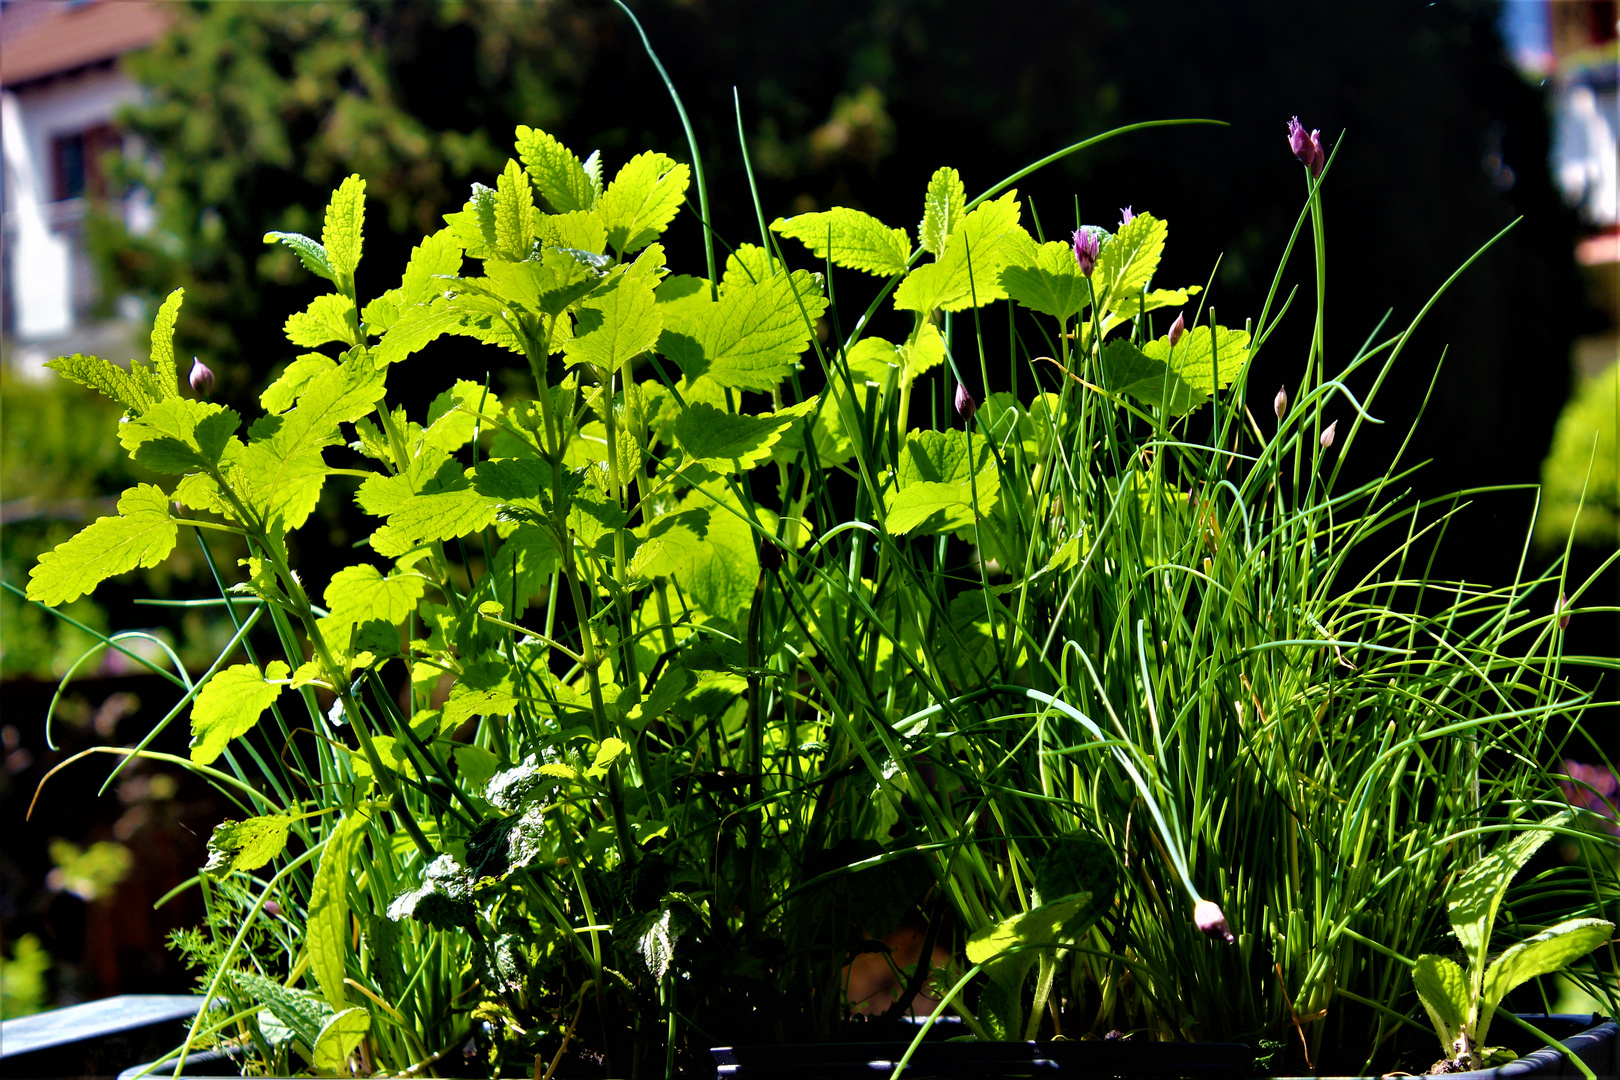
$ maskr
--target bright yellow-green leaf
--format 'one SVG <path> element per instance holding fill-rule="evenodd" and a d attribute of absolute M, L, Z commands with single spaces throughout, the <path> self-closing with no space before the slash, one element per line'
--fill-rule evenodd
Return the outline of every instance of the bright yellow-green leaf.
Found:
<path fill-rule="evenodd" d="M 997 200 L 986 201 L 962 218 L 959 226 L 953 228 L 937 261 L 914 268 L 895 290 L 895 308 L 925 313 L 937 308 L 952 311 L 981 306 L 1007 296 L 1000 279 L 1003 267 L 1031 242 L 1019 223 L 1020 212 L 1016 191 L 1009 191 Z"/>
<path fill-rule="evenodd" d="M 704 288 L 691 288 L 692 278 L 672 278 L 659 288 L 660 299 L 668 289 L 673 302 L 660 304 L 665 328 L 658 350 L 677 362 L 692 381 L 705 374 L 722 387 L 769 392 L 790 374 L 813 334 L 813 326 L 827 305 L 818 282 L 802 269 L 789 274 L 779 273 L 753 283 L 739 278 L 726 287 L 717 303 L 708 299 Z M 687 290 L 675 301 L 674 288 Z"/>
<path fill-rule="evenodd" d="M 559 247 L 596 254 L 604 253 L 607 246 L 607 230 L 599 215 L 593 211 L 577 210 L 548 217 L 544 222 L 544 241 L 547 246 Z"/>
<path fill-rule="evenodd" d="M 184 288 L 177 288 L 168 295 L 156 315 L 150 338 L 150 360 L 156 383 L 164 398 L 177 398 L 179 394 L 177 366 L 173 348 L 174 327 L 184 295 Z"/>
<path fill-rule="evenodd" d="M 717 483 L 693 491 L 679 504 L 683 510 L 694 510 L 708 516 L 701 543 L 674 553 L 668 573 L 680 586 L 687 599 L 702 613 L 718 620 L 731 620 L 751 602 L 759 572 L 756 537 L 746 520 L 737 514 L 744 513 L 730 489 Z M 774 516 L 760 510 L 761 523 L 768 532 L 775 524 Z"/>
<path fill-rule="evenodd" d="M 649 151 L 638 155 L 624 165 L 601 198 L 597 209 L 607 229 L 608 241 L 621 255 L 638 250 L 657 238 L 669 224 L 679 209 L 689 182 L 690 169 L 661 154 Z"/>
<path fill-rule="evenodd" d="M 333 620 L 358 624 L 378 619 L 393 625 L 402 624 L 415 609 L 425 590 L 426 581 L 420 574 L 404 573 L 384 577 L 376 567 L 368 564 L 359 564 L 342 569 L 334 574 L 325 592 L 325 603 Z"/>
<path fill-rule="evenodd" d="M 216 404 L 176 397 L 155 403 L 140 416 L 119 425 L 118 438 L 138 464 L 158 472 L 176 474 L 217 465 L 240 421 L 236 413 Z"/>
<path fill-rule="evenodd" d="M 337 365 L 335 361 L 321 353 L 306 353 L 293 360 L 271 384 L 261 393 L 260 404 L 268 413 L 275 414 L 284 412 L 294 404 L 299 396 L 314 379 L 334 369 Z"/>
<path fill-rule="evenodd" d="M 617 276 L 609 286 L 594 293 L 576 308 L 575 336 L 563 348 L 571 363 L 588 363 L 603 372 L 613 373 L 629 360 L 655 346 L 663 327 L 662 315 L 656 310 L 655 284 L 641 274 Z"/>
<path fill-rule="evenodd" d="M 889 276 L 904 273 L 911 256 L 911 242 L 904 229 L 890 229 L 877 219 L 860 211 L 840 207 L 828 211 L 802 214 L 790 219 L 778 219 L 770 225 L 772 231 L 801 242 L 818 258 L 828 258 L 835 265 L 881 276 Z"/>
<path fill-rule="evenodd" d="M 537 234 L 537 212 L 533 200 L 533 192 L 528 176 L 518 163 L 509 159 L 499 179 L 494 202 L 494 219 L 496 246 L 501 256 L 512 261 L 520 261 L 528 257 Z"/>
<path fill-rule="evenodd" d="M 281 242 L 293 250 L 305 267 L 310 271 L 335 284 L 337 280 L 324 247 L 319 242 L 295 232 L 266 232 L 263 237 L 263 243 L 272 243 Z"/>
<path fill-rule="evenodd" d="M 1508 992 L 1532 978 L 1557 972 L 1609 940 L 1613 933 L 1614 924 L 1605 920 L 1579 917 L 1561 922 L 1508 948 L 1486 969 L 1483 986 L 1483 999 L 1477 1034 L 1477 1040 L 1484 1043 L 1494 1011 Z"/>
<path fill-rule="evenodd" d="M 966 214 L 965 188 L 956 169 L 942 166 L 931 177 L 925 196 L 925 212 L 919 228 L 919 243 L 922 248 L 938 257 L 944 251 L 949 238 Z"/>
<path fill-rule="evenodd" d="M 745 470 L 769 458 L 771 449 L 786 428 L 799 419 L 805 410 L 801 407 L 766 416 L 753 416 L 733 414 L 701 402 L 693 402 L 679 415 L 674 426 L 674 438 L 690 458 L 717 472 L 728 472 Z M 813 400 L 804 404 L 813 406 Z"/>
<path fill-rule="evenodd" d="M 322 242 L 329 264 L 338 279 L 352 279 L 361 256 L 364 213 L 364 195 L 366 182 L 357 175 L 351 175 L 342 182 L 326 208 L 322 238 Z"/>
<path fill-rule="evenodd" d="M 1001 284 L 1011 298 L 1027 308 L 1066 321 L 1076 315 L 1090 303 L 1089 281 L 1080 271 L 1071 246 L 1058 241 L 1040 245 L 1033 265 L 1010 265 L 1001 270 Z"/>
<path fill-rule="evenodd" d="M 1175 371 L 1170 370 L 1163 360 L 1146 355 L 1122 337 L 1108 343 L 1101 353 L 1101 375 L 1103 388 L 1111 392 L 1128 394 L 1146 403 L 1164 408 L 1173 415 L 1182 415 L 1198 407 L 1208 399 L 1207 393 L 1190 385 Z"/>
<path fill-rule="evenodd" d="M 309 900 L 305 940 L 316 981 L 322 994 L 334 1010 L 343 1010 L 348 1003 L 344 980 L 350 937 L 350 908 L 348 894 L 351 878 L 350 870 L 366 824 L 364 810 L 352 810 L 334 826 L 319 859 Z"/>
<path fill-rule="evenodd" d="M 913 338 L 900 345 L 897 350 L 902 363 L 901 385 L 913 382 L 921 375 L 943 363 L 946 355 L 945 342 L 938 328 L 931 322 L 925 321 L 917 329 Z"/>
<path fill-rule="evenodd" d="M 970 469 L 967 433 L 955 430 L 943 432 L 925 430 L 909 433 L 896 470 L 896 487 L 886 494 L 887 526 L 892 533 L 905 534 L 921 528 L 927 534 L 953 531 L 971 525 L 995 506 L 999 492 L 999 475 L 985 439 L 973 440 L 974 467 Z"/>
<path fill-rule="evenodd" d="M 353 301 L 343 294 L 330 293 L 317 296 L 304 311 L 289 316 L 284 323 L 284 332 L 290 342 L 301 347 L 312 348 L 333 342 L 355 344 L 356 333 L 351 321 L 354 310 Z"/>
<path fill-rule="evenodd" d="M 189 758 L 196 764 L 207 765 L 215 761 L 231 741 L 252 729 L 281 692 L 280 682 L 288 678 L 291 669 L 283 661 L 271 661 L 263 672 L 254 664 L 235 665 L 219 671 L 205 684 L 193 702 L 191 724 L 193 734 Z"/>
<path fill-rule="evenodd" d="M 1218 388 L 1225 388 L 1240 372 L 1247 358 L 1250 336 L 1247 331 L 1215 327 L 1212 332 L 1208 325 L 1187 328 L 1173 350 L 1167 336 L 1143 344 L 1142 353 L 1155 360 L 1169 364 L 1182 381 L 1203 395 L 1210 395 Z"/>
<path fill-rule="evenodd" d="M 1461 967 L 1450 959 L 1432 954 L 1418 956 L 1413 969 L 1413 982 L 1420 1000 L 1443 1046 L 1450 1051 L 1467 1021 L 1470 999 L 1467 976 Z"/>
<path fill-rule="evenodd" d="M 100 518 L 42 557 L 30 573 L 27 598 L 52 606 L 67 603 L 91 592 L 103 580 L 135 568 L 157 566 L 175 546 L 178 529 L 170 513 L 169 497 L 157 485 L 143 484 L 126 490 L 120 497 L 117 516 Z"/>
<path fill-rule="evenodd" d="M 322 1075 L 351 1076 L 349 1059 L 370 1029 L 371 1017 L 365 1008 L 351 1007 L 337 1012 L 326 1021 L 319 1034 L 312 1050 L 312 1065 Z"/>
<path fill-rule="evenodd" d="M 621 739 L 610 736 L 602 741 L 594 757 L 593 763 L 587 771 L 587 775 L 592 778 L 598 778 L 605 776 L 613 761 L 628 750 L 628 744 Z"/>
<path fill-rule="evenodd" d="M 137 415 L 162 397 L 157 388 L 155 376 L 143 365 L 132 363 L 128 370 L 103 359 L 82 354 L 75 354 L 48 361 L 44 366 L 75 382 L 93 389 L 118 402 Z"/>
<path fill-rule="evenodd" d="M 227 820 L 215 827 L 208 842 L 209 860 L 202 870 L 206 875 L 222 878 L 236 871 L 250 871 L 262 867 L 284 850 L 293 818 L 285 813 L 252 817 L 242 821 Z"/>
<path fill-rule="evenodd" d="M 541 130 L 519 125 L 516 130 L 516 151 L 541 195 L 557 214 L 589 210 L 595 202 L 596 191 L 578 157 L 552 136 Z"/>
<path fill-rule="evenodd" d="M 1120 228 L 1116 234 L 1102 246 L 1092 276 L 1092 284 L 1101 307 L 1110 310 L 1140 295 L 1156 271 L 1164 249 L 1168 224 L 1149 213 L 1140 213 Z"/>

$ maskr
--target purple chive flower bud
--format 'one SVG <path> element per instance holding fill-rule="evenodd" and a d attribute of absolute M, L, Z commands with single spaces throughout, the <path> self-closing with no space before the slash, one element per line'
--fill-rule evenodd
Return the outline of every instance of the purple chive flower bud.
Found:
<path fill-rule="evenodd" d="M 1320 444 L 1323 449 L 1327 449 L 1331 448 L 1335 440 L 1337 422 L 1335 419 L 1322 433 L 1320 439 Z"/>
<path fill-rule="evenodd" d="M 1313 177 L 1319 176 L 1325 163 L 1325 156 L 1320 139 L 1320 129 L 1307 133 L 1295 115 L 1288 123 L 1288 137 L 1290 148 L 1299 161 L 1311 169 Z"/>
<path fill-rule="evenodd" d="M 976 412 L 977 404 L 975 400 L 964 384 L 958 383 L 954 399 L 954 408 L 959 419 L 966 425 L 971 422 Z"/>
<path fill-rule="evenodd" d="M 1084 227 L 1074 231 L 1072 235 L 1073 248 L 1081 273 L 1087 277 L 1091 276 L 1100 251 L 1101 238 L 1096 231 Z"/>
<path fill-rule="evenodd" d="M 769 539 L 761 540 L 758 553 L 759 561 L 762 571 L 769 572 L 779 571 L 784 563 L 782 549 L 773 541 Z"/>
<path fill-rule="evenodd" d="M 1222 938 L 1229 944 L 1235 943 L 1235 938 L 1230 930 L 1225 916 L 1220 907 L 1212 901 L 1201 899 L 1195 904 L 1194 919 L 1199 930 L 1212 937 Z"/>
<path fill-rule="evenodd" d="M 1559 600 L 1555 610 L 1558 616 L 1557 621 L 1560 630 L 1567 630 L 1571 617 L 1567 609 L 1567 597 L 1561 592 Z"/>
<path fill-rule="evenodd" d="M 1274 413 L 1280 422 L 1288 410 L 1288 396 L 1286 392 L 1286 387 L 1281 387 L 1274 399 Z"/>
<path fill-rule="evenodd" d="M 1173 349 L 1184 334 L 1185 330 L 1184 318 L 1182 313 L 1178 313 L 1176 318 L 1171 325 L 1168 332 L 1169 344 Z"/>
<path fill-rule="evenodd" d="M 1121 208 L 1121 218 L 1119 224 L 1121 228 L 1130 223 L 1135 217 L 1132 207 Z"/>
<path fill-rule="evenodd" d="M 201 397 L 208 397 L 211 393 L 215 383 L 214 372 L 194 356 L 194 362 L 189 374 L 189 383 L 194 392 Z"/>

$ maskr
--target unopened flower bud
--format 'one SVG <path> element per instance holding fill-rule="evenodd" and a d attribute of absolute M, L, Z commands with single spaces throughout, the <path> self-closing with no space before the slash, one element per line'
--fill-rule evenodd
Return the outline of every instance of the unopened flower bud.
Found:
<path fill-rule="evenodd" d="M 262 906 L 265 913 L 273 917 L 282 915 L 282 908 L 280 904 L 273 900 L 269 900 Z"/>
<path fill-rule="evenodd" d="M 758 557 L 762 571 L 771 572 L 779 571 L 783 565 L 783 555 L 780 547 L 772 539 L 765 539 L 760 542 Z"/>
<path fill-rule="evenodd" d="M 1074 231 L 1072 235 L 1073 249 L 1081 273 L 1087 277 L 1091 276 L 1101 248 L 1100 230 L 1083 227 Z"/>
<path fill-rule="evenodd" d="M 1212 937 L 1222 938 L 1229 944 L 1235 943 L 1235 937 L 1230 931 L 1226 918 L 1220 907 L 1212 901 L 1201 899 L 1196 903 L 1194 911 L 1194 920 L 1200 931 Z"/>
<path fill-rule="evenodd" d="M 1288 396 L 1286 392 L 1286 387 L 1281 387 L 1274 399 L 1274 413 L 1280 422 L 1288 410 Z"/>
<path fill-rule="evenodd" d="M 977 404 L 975 400 L 964 384 L 958 383 L 954 398 L 954 409 L 959 419 L 966 425 L 971 422 L 976 412 Z"/>
<path fill-rule="evenodd" d="M 1182 313 L 1178 313 L 1176 318 L 1171 325 L 1168 332 L 1169 343 L 1172 348 L 1175 347 L 1185 332 L 1184 318 Z"/>
<path fill-rule="evenodd" d="M 1300 162 L 1310 168 L 1313 177 L 1319 176 L 1325 164 L 1325 156 L 1320 139 L 1320 129 L 1307 133 L 1295 115 L 1288 123 L 1288 139 L 1291 150 Z"/>
<path fill-rule="evenodd" d="M 1121 228 L 1130 223 L 1135 217 L 1132 207 L 1121 208 L 1121 219 L 1119 224 Z"/>
<path fill-rule="evenodd" d="M 1333 446 L 1335 440 L 1337 420 L 1335 420 L 1323 431 L 1320 437 L 1320 444 L 1323 449 L 1327 449 Z"/>
<path fill-rule="evenodd" d="M 189 374 L 189 383 L 195 394 L 207 398 L 211 393 L 215 383 L 214 372 L 194 356 L 194 362 Z"/>
<path fill-rule="evenodd" d="M 1567 609 L 1567 597 L 1561 592 L 1557 606 L 1555 610 L 1558 616 L 1557 621 L 1560 630 L 1567 630 L 1570 623 L 1570 615 Z"/>

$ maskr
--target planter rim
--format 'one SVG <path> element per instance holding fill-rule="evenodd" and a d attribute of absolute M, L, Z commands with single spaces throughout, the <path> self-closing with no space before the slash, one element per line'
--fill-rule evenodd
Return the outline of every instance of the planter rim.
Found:
<path fill-rule="evenodd" d="M 195 1014 L 204 1000 L 201 995 L 134 994 L 109 997 L 58 1008 L 0 1022 L 0 1061 L 62 1046 L 104 1035 L 111 1031 L 186 1019 Z"/>

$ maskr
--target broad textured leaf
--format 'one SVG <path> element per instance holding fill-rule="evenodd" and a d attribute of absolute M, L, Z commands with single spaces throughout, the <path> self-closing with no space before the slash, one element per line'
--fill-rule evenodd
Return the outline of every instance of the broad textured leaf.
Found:
<path fill-rule="evenodd" d="M 1071 246 L 1060 242 L 1050 242 L 1040 245 L 1033 265 L 1009 265 L 1001 271 L 1001 284 L 1007 295 L 1026 308 L 1066 321 L 1081 312 L 1090 302 L 1090 282 L 1080 271 Z"/>
<path fill-rule="evenodd" d="M 492 565 L 493 588 L 501 603 L 506 606 L 509 620 L 521 616 L 530 598 L 545 592 L 550 575 L 560 566 L 561 555 L 550 532 L 536 525 L 526 524 L 518 527 L 503 540 Z"/>
<path fill-rule="evenodd" d="M 1182 415 L 1203 404 L 1209 395 L 1190 385 L 1177 374 L 1169 369 L 1163 361 L 1146 355 L 1125 339 L 1117 339 L 1104 346 L 1101 357 L 1101 369 L 1104 389 L 1117 393 L 1128 394 L 1148 404 L 1164 408 L 1173 415 Z"/>
<path fill-rule="evenodd" d="M 557 214 L 591 209 L 595 201 L 596 190 L 577 156 L 552 136 L 541 130 L 519 125 L 516 129 L 516 150 L 540 194 Z"/>
<path fill-rule="evenodd" d="M 914 381 L 921 375 L 944 363 L 946 355 L 945 342 L 937 326 L 930 321 L 924 321 L 917 329 L 913 337 L 900 345 L 897 350 L 902 363 L 901 385 Z"/>
<path fill-rule="evenodd" d="M 1108 307 L 1112 313 L 1109 322 L 1114 325 L 1121 321 L 1133 318 L 1145 311 L 1152 311 L 1166 307 L 1183 305 L 1203 290 L 1197 285 L 1179 289 L 1157 289 L 1149 291 L 1145 294 L 1139 292 L 1118 297 Z"/>
<path fill-rule="evenodd" d="M 354 311 L 354 302 L 342 294 L 330 293 L 316 297 L 305 310 L 289 316 L 284 324 L 284 331 L 291 344 L 306 348 L 312 348 L 333 342 L 354 345 L 356 335 L 351 321 Z"/>
<path fill-rule="evenodd" d="M 344 180 L 332 197 L 326 209 L 323 228 L 322 239 L 328 262 L 339 281 L 347 278 L 351 280 L 360 259 L 363 235 L 365 182 L 357 175 L 351 175 Z"/>
<path fill-rule="evenodd" d="M 227 820 L 215 827 L 208 842 L 209 859 L 203 869 L 204 874 L 222 878 L 236 871 L 251 871 L 264 866 L 284 850 L 293 818 L 285 813 L 252 817 L 242 821 Z"/>
<path fill-rule="evenodd" d="M 1167 223 L 1148 213 L 1140 213 L 1120 228 L 1113 238 L 1102 246 L 1091 281 L 1100 305 L 1107 310 L 1138 297 L 1156 271 L 1165 246 Z"/>
<path fill-rule="evenodd" d="M 597 210 L 607 228 L 608 241 L 621 255 L 638 250 L 657 238 L 669 224 L 680 207 L 689 181 L 690 169 L 661 154 L 649 151 L 635 156 L 623 166 L 601 198 Z"/>
<path fill-rule="evenodd" d="M 970 964 L 986 964 L 1016 948 L 1022 951 L 1016 954 L 1032 962 L 1037 949 L 1051 950 L 1075 945 L 1105 906 L 1089 893 L 1083 892 L 1068 897 L 1042 904 L 991 927 L 987 927 L 973 934 L 965 946 Z M 993 979 L 998 973 L 986 969 Z"/>
<path fill-rule="evenodd" d="M 334 574 L 325 592 L 325 604 L 333 620 L 358 624 L 379 620 L 394 625 L 401 625 L 414 611 L 425 590 L 426 582 L 421 575 L 407 572 L 384 577 L 376 567 L 368 564 L 359 564 L 342 569 Z"/>
<path fill-rule="evenodd" d="M 313 380 L 337 367 L 336 362 L 326 355 L 319 353 L 306 353 L 293 360 L 271 384 L 260 394 L 260 405 L 268 413 L 279 414 L 290 408 Z"/>
<path fill-rule="evenodd" d="M 49 361 L 44 366 L 75 382 L 93 389 L 118 402 L 137 415 L 161 398 L 156 389 L 155 380 L 150 371 L 138 364 L 132 364 L 129 370 L 109 361 L 82 354 L 74 354 Z"/>
<path fill-rule="evenodd" d="M 322 994 L 334 1010 L 343 1010 L 348 1002 L 344 981 L 350 937 L 350 908 L 348 894 L 354 857 L 364 832 L 366 819 L 362 810 L 352 810 L 335 825 L 319 858 L 308 906 L 305 942 L 317 984 Z"/>
<path fill-rule="evenodd" d="M 680 504 L 682 510 L 695 510 L 708 514 L 702 544 L 681 551 L 672 558 L 669 573 L 680 585 L 689 601 L 702 612 L 720 620 L 731 620 L 751 602 L 759 572 L 756 537 L 748 523 L 738 513 L 744 513 L 729 489 L 717 485 L 692 491 Z M 774 517 L 761 510 L 762 525 L 769 531 L 775 524 Z"/>
<path fill-rule="evenodd" d="M 1181 380 L 1194 390 L 1206 396 L 1229 385 L 1241 370 L 1247 358 L 1250 336 L 1247 331 L 1215 327 L 1213 335 L 1209 326 L 1188 328 L 1173 350 L 1167 336 L 1145 343 L 1141 352 L 1148 357 L 1171 365 Z"/>
<path fill-rule="evenodd" d="M 158 472 L 176 474 L 217 465 L 240 422 L 237 413 L 220 405 L 176 397 L 155 403 L 138 418 L 119 424 L 118 438 L 137 463 Z"/>
<path fill-rule="evenodd" d="M 925 212 L 919 228 L 919 245 L 938 258 L 945 249 L 948 240 L 967 212 L 965 190 L 957 170 L 943 166 L 931 176 L 925 196 Z"/>
<path fill-rule="evenodd" d="M 894 344 L 882 338 L 870 336 L 857 341 L 845 354 L 850 371 L 851 381 L 858 390 L 864 383 L 880 387 L 885 385 L 891 373 L 897 376 L 904 370 L 904 359 Z"/>
<path fill-rule="evenodd" d="M 1551 829 L 1569 823 L 1572 814 L 1565 812 L 1553 816 L 1539 826 L 1530 826 L 1518 835 L 1496 845 L 1491 853 L 1468 868 L 1449 888 L 1446 895 L 1449 918 L 1456 936 L 1475 963 L 1483 964 L 1493 924 L 1502 900 L 1514 876 L 1552 835 Z"/>
<path fill-rule="evenodd" d="M 835 265 L 881 276 L 904 274 L 911 256 L 911 242 L 904 229 L 890 229 L 877 219 L 860 211 L 840 207 L 828 211 L 802 214 L 786 220 L 779 218 L 770 225 L 772 231 L 801 242 L 818 258 L 828 258 Z"/>
<path fill-rule="evenodd" d="M 414 495 L 388 516 L 388 524 L 393 544 L 386 552 L 374 542 L 373 546 L 383 554 L 391 556 L 404 553 L 397 545 L 404 544 L 406 549 L 423 542 L 447 540 L 480 532 L 494 521 L 497 505 L 494 500 L 476 490 L 469 481 L 438 491 Z"/>
<path fill-rule="evenodd" d="M 607 249 L 607 230 L 599 215 L 591 211 L 577 210 L 551 216 L 545 219 L 543 240 L 547 246 L 600 255 Z"/>
<path fill-rule="evenodd" d="M 463 260 L 463 249 L 453 230 L 446 228 L 431 234 L 413 249 L 400 286 L 385 293 L 368 304 L 362 314 L 366 332 L 377 337 L 393 327 L 407 311 L 441 293 L 444 289 L 442 278 L 459 274 Z"/>
<path fill-rule="evenodd" d="M 157 312 L 150 338 L 150 359 L 153 375 L 163 398 L 179 398 L 178 372 L 173 347 L 174 327 L 184 295 L 184 288 L 176 288 L 167 297 Z"/>
<path fill-rule="evenodd" d="M 101 517 L 74 536 L 42 556 L 30 574 L 27 598 L 52 606 L 68 603 L 90 592 L 104 579 L 140 567 L 155 567 L 171 552 L 177 539 L 177 527 L 170 513 L 169 497 L 156 485 L 142 484 L 126 490 L 119 498 L 117 517 Z"/>
<path fill-rule="evenodd" d="M 684 565 L 689 565 L 702 554 L 700 550 L 706 538 L 711 512 L 695 505 L 661 514 L 646 526 L 631 566 L 632 572 L 638 576 L 648 578 L 670 575 Z"/>
<path fill-rule="evenodd" d="M 254 972 L 231 970 L 228 975 L 238 988 L 271 1014 L 303 1044 L 306 1051 L 313 1047 L 323 1026 L 333 1014 L 332 1008 L 317 995 L 305 990 L 287 988 Z"/>
<path fill-rule="evenodd" d="M 283 243 L 293 251 L 308 270 L 329 281 L 337 284 L 337 277 L 333 270 L 323 245 L 309 237 L 296 233 L 272 231 L 264 234 L 263 239 L 265 243 Z"/>
<path fill-rule="evenodd" d="M 517 698 L 513 687 L 510 669 L 498 662 L 488 661 L 469 666 L 453 687 L 442 711 L 442 721 L 445 726 L 461 723 L 475 715 L 507 715 L 517 706 Z M 464 775 L 468 771 L 459 749 L 455 755 Z"/>
<path fill-rule="evenodd" d="M 1478 1041 L 1484 1042 L 1495 1010 L 1507 993 L 1532 978 L 1557 972 L 1609 940 L 1613 933 L 1614 924 L 1602 919 L 1581 918 L 1563 921 L 1505 950 L 1485 972 L 1482 1003 L 1477 1035 Z"/>
<path fill-rule="evenodd" d="M 999 494 L 999 475 L 985 439 L 973 440 L 974 467 L 970 467 L 967 433 L 955 430 L 945 432 L 919 431 L 910 433 L 900 455 L 896 477 L 897 487 L 886 494 L 887 526 L 892 533 L 905 534 L 921 528 L 928 534 L 947 532 L 973 525 L 979 517 L 993 509 Z"/>
<path fill-rule="evenodd" d="M 1467 975 L 1453 960 L 1431 954 L 1418 956 L 1413 969 L 1413 982 L 1420 1000 L 1449 1056 L 1467 1021 L 1470 999 Z"/>
<path fill-rule="evenodd" d="M 926 313 L 938 308 L 951 312 L 984 305 L 1007 296 L 1000 279 L 1003 267 L 1031 243 L 1019 223 L 1020 212 L 1016 191 L 1008 191 L 1002 198 L 980 204 L 951 233 L 943 252 L 935 262 L 915 267 L 895 290 L 895 308 Z"/>
<path fill-rule="evenodd" d="M 203 687 L 193 702 L 191 719 L 192 737 L 190 758 L 195 764 L 208 765 L 216 760 L 232 740 L 252 729 L 281 692 L 283 687 L 272 682 L 287 680 L 291 670 L 283 661 L 271 661 L 263 671 L 253 664 L 235 665 L 218 671 Z"/>
<path fill-rule="evenodd" d="M 770 448 L 779 440 L 783 431 L 801 416 L 796 413 L 755 416 L 733 414 L 701 402 L 693 402 L 679 415 L 674 426 L 674 438 L 690 458 L 720 472 L 742 471 L 770 458 Z"/>
<path fill-rule="evenodd" d="M 904 535 L 927 523 L 925 534 L 948 532 L 974 524 L 978 516 L 992 509 L 997 498 L 993 492 L 980 495 L 975 513 L 972 489 L 964 484 L 947 484 L 935 482 L 917 482 L 892 494 L 887 501 L 887 528 L 895 535 Z"/>
<path fill-rule="evenodd" d="M 537 211 L 533 201 L 533 191 L 526 173 L 516 162 L 509 159 L 498 181 L 494 204 L 494 218 L 496 249 L 506 260 L 519 261 L 528 257 L 536 236 Z"/>
<path fill-rule="evenodd" d="M 706 374 L 718 385 L 737 389 L 769 392 L 793 371 L 827 305 L 819 284 L 806 270 L 729 285 L 716 303 L 696 293 L 685 296 L 679 304 L 661 304 L 666 328 L 658 349 L 679 364 L 690 380 Z M 662 297 L 664 288 L 682 279 L 670 279 L 659 289 Z"/>
<path fill-rule="evenodd" d="M 371 1017 L 365 1008 L 351 1007 L 335 1013 L 323 1026 L 313 1047 L 312 1062 L 316 1070 L 326 1074 L 346 1076 L 351 1072 L 348 1060 L 370 1029 Z"/>
<path fill-rule="evenodd" d="M 654 283 L 642 275 L 624 274 L 580 304 L 576 312 L 577 323 L 573 338 L 563 348 L 570 363 L 589 363 L 602 372 L 614 372 L 633 357 L 652 348 L 657 342 L 663 327 L 663 319 L 657 309 Z"/>

